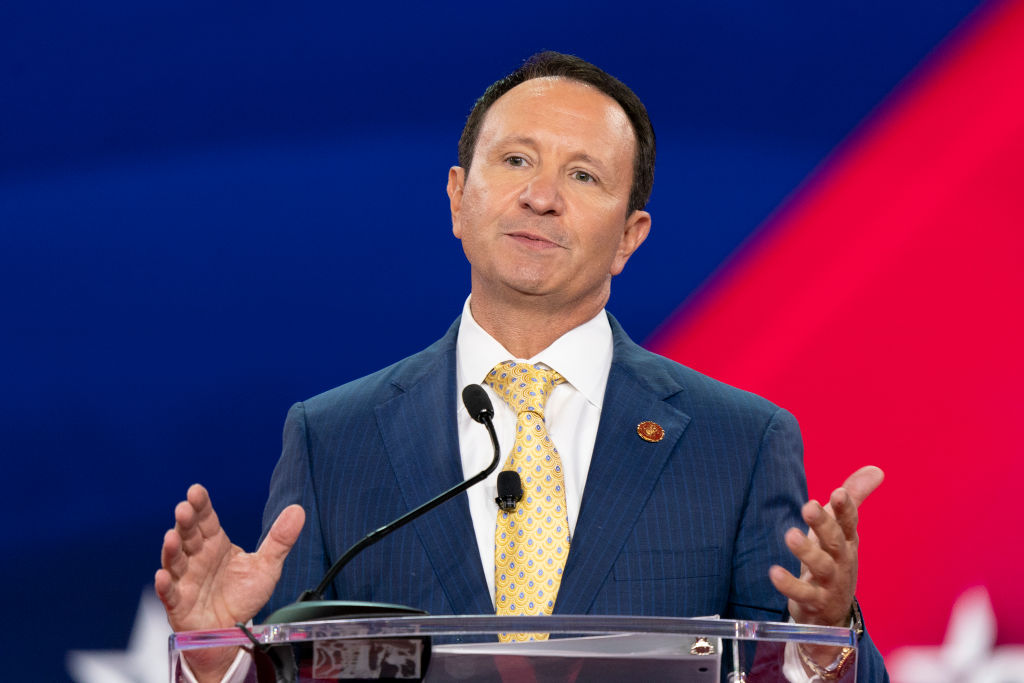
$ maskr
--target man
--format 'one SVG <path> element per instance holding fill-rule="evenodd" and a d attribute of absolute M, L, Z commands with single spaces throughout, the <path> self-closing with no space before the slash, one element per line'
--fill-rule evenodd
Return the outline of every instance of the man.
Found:
<path fill-rule="evenodd" d="M 791 415 L 758 397 L 733 389 L 637 347 L 604 311 L 612 281 L 648 234 L 652 220 L 644 208 L 653 182 L 654 136 L 644 106 L 626 86 L 581 59 L 544 52 L 489 88 L 469 116 L 448 182 L 453 228 L 471 265 L 471 295 L 460 318 L 439 343 L 390 367 L 293 407 L 286 422 L 283 454 L 273 477 L 261 548 L 251 555 L 230 544 L 202 487 L 194 486 L 175 511 L 176 527 L 167 532 L 155 584 L 174 630 L 227 627 L 252 618 L 267 604 L 280 607 L 317 582 L 331 561 L 359 537 L 484 467 L 490 448 L 485 434 L 457 404 L 458 391 L 468 383 L 487 383 L 493 399 L 501 444 L 514 452 L 506 466 L 524 472 L 530 494 L 551 502 L 552 541 L 542 564 L 550 569 L 537 599 L 515 588 L 532 613 L 612 613 L 781 619 L 787 614 L 800 623 L 848 626 L 853 614 L 857 561 L 856 507 L 881 481 L 880 470 L 865 467 L 834 492 L 826 509 L 806 499 L 799 432 Z M 501 544 L 528 520 L 495 510 L 492 485 L 476 487 L 364 552 L 333 584 L 339 597 L 406 604 L 433 613 L 507 613 L 519 603 L 508 591 L 509 555 Z M 833 648 L 786 653 L 785 674 L 791 681 L 836 675 L 843 659 Z M 198 678 L 216 680 L 237 663 L 234 653 L 211 652 L 188 659 Z M 523 371 L 541 389 L 536 407 L 514 410 L 509 378 Z M 867 637 L 858 664 L 862 681 L 886 678 L 879 657 Z M 538 460 L 550 461 L 534 481 L 520 451 L 536 428 Z"/>

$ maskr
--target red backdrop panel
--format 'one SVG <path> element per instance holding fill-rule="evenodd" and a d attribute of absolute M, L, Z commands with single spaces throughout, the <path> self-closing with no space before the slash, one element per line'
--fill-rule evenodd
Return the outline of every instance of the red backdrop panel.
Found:
<path fill-rule="evenodd" d="M 650 347 L 709 374 L 761 394 L 792 410 L 803 424 L 810 495 L 822 499 L 860 464 L 876 464 L 886 469 L 887 481 L 862 509 L 862 557 L 859 589 L 872 632 L 884 653 L 901 644 L 940 643 L 954 598 L 970 585 L 986 585 L 996 607 L 1000 642 L 1024 642 L 1024 595 L 1018 575 L 1024 556 L 1019 490 L 1024 473 L 1024 43 L 1024 2 L 997 5 L 949 42 L 849 140 L 731 262 L 651 340 Z"/>

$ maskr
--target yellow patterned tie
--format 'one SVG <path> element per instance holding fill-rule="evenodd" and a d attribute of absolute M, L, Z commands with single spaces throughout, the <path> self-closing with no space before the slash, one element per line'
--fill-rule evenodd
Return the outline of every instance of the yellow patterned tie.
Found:
<path fill-rule="evenodd" d="M 522 481 L 524 496 L 513 512 L 498 511 L 495 539 L 495 598 L 497 615 L 551 615 L 570 546 L 563 473 L 559 456 L 548 434 L 544 418 L 544 411 L 548 396 L 554 387 L 566 380 L 557 372 L 508 360 L 495 367 L 484 380 L 516 411 L 516 434 L 512 451 L 503 469 L 518 471 Z M 545 633 L 504 633 L 498 635 L 502 642 L 548 639 Z"/>

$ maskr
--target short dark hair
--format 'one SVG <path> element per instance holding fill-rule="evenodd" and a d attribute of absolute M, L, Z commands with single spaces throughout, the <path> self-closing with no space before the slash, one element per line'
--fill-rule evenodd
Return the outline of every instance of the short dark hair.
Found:
<path fill-rule="evenodd" d="M 628 208 L 630 212 L 643 209 L 649 199 L 653 187 L 655 159 L 655 137 L 653 128 L 644 105 L 628 86 L 596 66 L 576 56 L 546 50 L 529 57 L 520 68 L 489 86 L 477 101 L 468 117 L 460 138 L 458 150 L 459 165 L 469 171 L 481 127 L 487 112 L 500 97 L 519 84 L 536 78 L 559 77 L 590 85 L 616 101 L 623 109 L 630 121 L 635 135 L 636 145 L 633 163 L 633 176 Z"/>

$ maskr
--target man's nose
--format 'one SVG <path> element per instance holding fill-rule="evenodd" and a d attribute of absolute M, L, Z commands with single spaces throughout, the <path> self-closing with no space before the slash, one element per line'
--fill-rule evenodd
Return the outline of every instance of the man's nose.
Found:
<path fill-rule="evenodd" d="M 521 206 L 539 215 L 560 215 L 564 208 L 562 195 L 561 180 L 557 173 L 548 172 L 541 169 L 532 176 L 524 187 L 519 198 Z"/>

